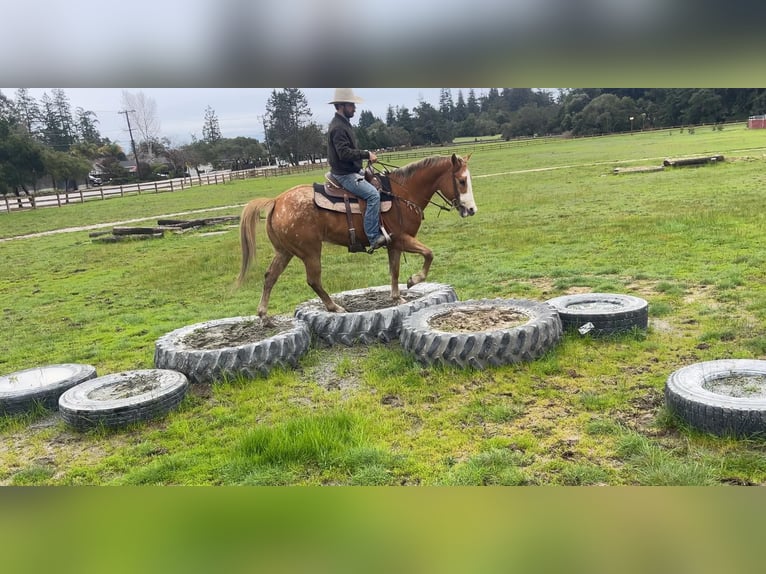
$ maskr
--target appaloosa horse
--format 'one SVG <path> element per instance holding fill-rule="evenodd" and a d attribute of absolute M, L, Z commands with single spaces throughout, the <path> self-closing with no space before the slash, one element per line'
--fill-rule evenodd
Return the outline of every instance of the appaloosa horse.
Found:
<path fill-rule="evenodd" d="M 261 211 L 268 212 L 266 222 L 267 234 L 275 250 L 275 255 L 266 272 L 261 299 L 258 308 L 258 317 L 266 318 L 270 293 L 280 275 L 294 256 L 304 261 L 308 285 L 313 289 L 330 312 L 345 312 L 343 308 L 335 303 L 324 289 L 321 282 L 321 256 L 323 242 L 349 246 L 349 225 L 345 214 L 319 208 L 314 201 L 313 185 L 302 185 L 291 188 L 275 198 L 259 198 L 250 201 L 243 209 L 240 226 L 242 260 L 237 285 L 241 286 L 256 251 L 255 234 Z M 400 296 L 399 285 L 400 260 L 402 252 L 422 254 L 424 260 L 422 269 L 407 280 L 408 288 L 426 280 L 434 253 L 416 238 L 426 208 L 433 195 L 437 193 L 464 217 L 474 215 L 477 209 L 474 199 L 468 161 L 470 154 L 465 159 L 455 154 L 451 156 L 432 156 L 387 173 L 391 184 L 392 209 L 382 215 L 383 225 L 393 238 L 387 248 L 391 285 L 391 299 L 398 303 L 404 302 Z M 356 230 L 363 230 L 362 215 L 353 215 L 353 224 Z M 360 238 L 365 244 L 369 244 L 363 231 Z M 382 200 L 390 197 L 384 194 Z"/>

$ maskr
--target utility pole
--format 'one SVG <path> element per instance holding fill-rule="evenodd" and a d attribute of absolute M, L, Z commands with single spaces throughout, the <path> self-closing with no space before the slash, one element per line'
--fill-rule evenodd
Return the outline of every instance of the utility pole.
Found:
<path fill-rule="evenodd" d="M 138 177 L 139 183 L 141 179 L 140 165 L 134 140 L 128 114 L 136 110 L 124 110 L 117 113 L 125 114 L 127 124 L 130 136 L 130 139 L 133 153 L 136 164 L 136 172 Z"/>

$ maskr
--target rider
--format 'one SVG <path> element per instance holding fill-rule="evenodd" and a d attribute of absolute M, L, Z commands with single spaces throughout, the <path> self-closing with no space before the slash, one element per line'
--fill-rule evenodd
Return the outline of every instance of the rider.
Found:
<path fill-rule="evenodd" d="M 334 97 L 330 104 L 334 104 L 336 112 L 329 126 L 328 133 L 328 159 L 332 175 L 349 192 L 366 201 L 364 216 L 364 229 L 370 244 L 369 254 L 388 243 L 380 228 L 380 196 L 378 190 L 363 178 L 362 160 L 367 159 L 373 163 L 377 161 L 375 152 L 358 149 L 355 135 L 350 120 L 354 115 L 357 103 L 362 103 L 362 99 L 354 95 L 353 90 L 349 88 L 336 88 Z"/>

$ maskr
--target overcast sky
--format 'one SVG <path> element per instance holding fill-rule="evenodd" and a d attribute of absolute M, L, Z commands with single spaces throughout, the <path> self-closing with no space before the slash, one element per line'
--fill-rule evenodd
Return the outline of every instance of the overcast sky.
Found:
<path fill-rule="evenodd" d="M 241 136 L 255 138 L 263 142 L 263 116 L 273 88 L 62 88 L 69 98 L 73 116 L 77 107 L 94 112 L 99 120 L 98 128 L 101 135 L 129 149 L 129 138 L 125 116 L 121 114 L 123 89 L 133 94 L 141 93 L 155 101 L 161 136 L 169 138 L 174 145 L 182 145 L 191 142 L 191 133 L 201 139 L 206 106 L 210 106 L 217 116 L 223 137 L 230 138 Z M 355 93 L 364 99 L 351 123 L 357 125 L 361 111 L 368 110 L 384 121 L 389 105 L 414 109 L 423 100 L 438 108 L 440 88 L 354 88 Z M 328 103 L 334 96 L 334 88 L 301 88 L 307 99 L 315 121 L 325 128 L 334 114 L 334 107 Z M 51 88 L 29 88 L 29 94 L 39 102 L 44 93 L 51 94 Z M 5 96 L 15 100 L 17 88 L 0 88 Z M 464 98 L 468 98 L 468 88 L 452 88 L 453 101 L 457 101 L 459 89 L 463 91 Z M 474 88 L 477 97 L 484 93 L 482 88 Z"/>

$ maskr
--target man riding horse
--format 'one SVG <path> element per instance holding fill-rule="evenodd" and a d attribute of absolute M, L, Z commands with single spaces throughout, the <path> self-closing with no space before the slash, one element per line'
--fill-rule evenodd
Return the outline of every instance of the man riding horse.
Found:
<path fill-rule="evenodd" d="M 376 249 L 389 244 L 390 238 L 380 226 L 380 196 L 378 191 L 373 185 L 366 181 L 362 172 L 362 160 L 367 159 L 372 163 L 378 161 L 375 152 L 359 149 L 350 119 L 354 116 L 357 104 L 363 101 L 360 97 L 356 96 L 351 88 L 336 88 L 334 99 L 329 103 L 335 106 L 336 113 L 329 126 L 328 135 L 327 156 L 332 176 L 349 192 L 365 201 L 366 205 L 364 213 L 364 230 L 370 245 L 368 253 L 373 253 Z"/>

